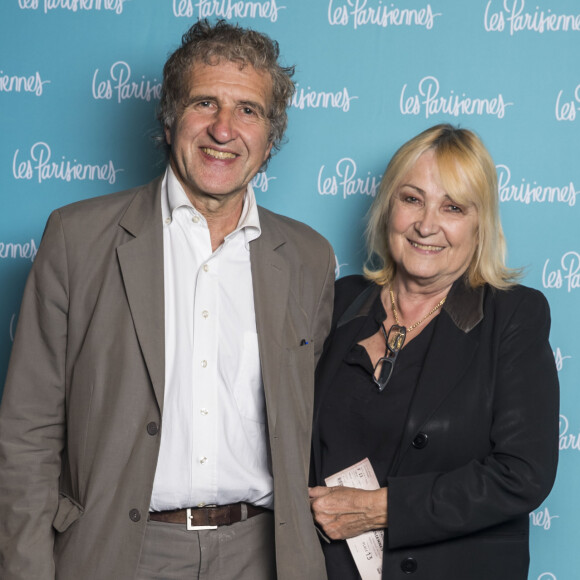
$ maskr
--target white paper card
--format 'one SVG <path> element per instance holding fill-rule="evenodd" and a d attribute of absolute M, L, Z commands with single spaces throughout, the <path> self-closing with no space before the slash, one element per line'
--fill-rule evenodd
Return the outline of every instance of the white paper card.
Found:
<path fill-rule="evenodd" d="M 380 580 L 382 575 L 383 546 L 384 542 L 384 530 L 374 530 L 346 540 L 362 580 Z M 365 458 L 360 462 L 325 479 L 326 486 L 343 486 L 368 490 L 374 490 L 380 487 L 369 459 Z"/>

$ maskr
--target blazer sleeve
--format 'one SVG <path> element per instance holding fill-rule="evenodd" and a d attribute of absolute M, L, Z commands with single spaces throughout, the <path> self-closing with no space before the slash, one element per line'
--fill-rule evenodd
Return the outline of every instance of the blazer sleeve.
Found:
<path fill-rule="evenodd" d="M 65 435 L 65 358 L 67 339 L 68 284 L 65 239 L 59 212 L 54 212 L 49 219 L 34 263 L 26 284 L 0 411 L 0 548 L 0 578 L 7 580 L 54 579 L 53 543 L 54 535 L 52 524 L 58 507 L 58 486 Z"/>
<path fill-rule="evenodd" d="M 433 472 L 388 478 L 388 535 L 390 548 L 414 546 L 448 539 L 479 531 L 527 514 L 541 503 L 551 490 L 556 472 L 558 453 L 559 386 L 553 355 L 548 341 L 550 317 L 547 301 L 540 292 L 528 289 L 526 293 L 515 307 L 512 314 L 493 312 L 492 317 L 508 319 L 500 334 L 497 360 L 489 360 L 488 364 L 497 365 L 495 383 L 489 386 L 489 396 L 493 397 L 489 433 L 491 452 L 482 460 L 475 459 L 448 472 Z M 465 445 L 469 445 L 470 433 L 464 433 Z M 459 388 L 469 389 L 469 382 L 463 382 Z"/>

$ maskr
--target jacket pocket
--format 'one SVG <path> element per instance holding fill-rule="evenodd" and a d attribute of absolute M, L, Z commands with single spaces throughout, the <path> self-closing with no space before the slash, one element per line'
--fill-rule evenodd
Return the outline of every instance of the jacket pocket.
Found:
<path fill-rule="evenodd" d="M 287 349 L 285 362 L 286 366 L 294 367 L 302 371 L 309 376 L 314 374 L 314 342 L 308 342 L 301 346 Z"/>
<path fill-rule="evenodd" d="M 76 502 L 64 494 L 60 494 L 59 498 L 59 502 L 56 514 L 53 521 L 53 528 L 58 532 L 63 532 L 69 528 L 71 524 L 78 520 L 84 514 L 84 509 Z"/>

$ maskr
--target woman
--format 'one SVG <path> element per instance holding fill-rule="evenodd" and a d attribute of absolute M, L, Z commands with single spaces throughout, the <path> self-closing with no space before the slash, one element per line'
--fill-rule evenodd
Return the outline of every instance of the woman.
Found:
<path fill-rule="evenodd" d="M 382 577 L 439 580 L 526 580 L 529 562 L 528 515 L 548 495 L 555 477 L 558 449 L 558 379 L 548 338 L 550 323 L 548 304 L 541 292 L 515 284 L 519 273 L 504 266 L 505 243 L 499 218 L 496 170 L 490 155 L 475 133 L 443 124 L 427 130 L 401 146 L 389 164 L 371 210 L 367 234 L 374 267 L 365 268 L 365 277 L 351 276 L 337 281 L 333 327 L 317 370 L 311 503 L 316 523 L 332 541 L 324 544 L 329 580 L 347 580 L 360 578 L 345 540 L 370 530 L 384 529 Z M 374 491 L 325 486 L 325 478 L 368 458 L 381 488 Z"/>

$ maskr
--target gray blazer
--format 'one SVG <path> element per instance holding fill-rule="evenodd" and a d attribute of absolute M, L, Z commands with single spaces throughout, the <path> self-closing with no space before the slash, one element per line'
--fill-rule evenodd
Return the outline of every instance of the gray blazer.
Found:
<path fill-rule="evenodd" d="M 76 203 L 52 213 L 25 289 L 0 415 L 0 577 L 4 580 L 90 580 L 133 579 L 140 555 L 163 426 L 164 362 L 164 314 L 162 225 L 160 203 L 160 178 L 143 187 Z M 257 325 L 274 477 L 277 567 L 279 580 L 325 579 L 323 559 L 311 518 L 307 489 L 312 413 L 314 368 L 330 325 L 335 263 L 331 245 L 307 226 L 260 208 L 262 235 L 250 245 Z"/>

